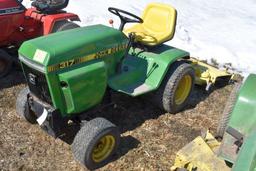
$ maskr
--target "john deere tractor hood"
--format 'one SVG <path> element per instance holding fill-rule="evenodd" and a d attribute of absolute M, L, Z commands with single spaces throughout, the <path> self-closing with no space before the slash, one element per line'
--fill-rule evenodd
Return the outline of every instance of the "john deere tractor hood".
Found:
<path fill-rule="evenodd" d="M 85 59 L 91 57 L 93 55 L 97 57 L 97 53 L 103 53 L 107 50 L 113 48 L 119 48 L 124 49 L 120 46 L 126 46 L 128 39 L 123 33 L 118 30 L 102 25 L 92 25 L 94 26 L 89 26 L 66 31 L 58 33 L 52 34 L 48 36 L 37 38 L 23 43 L 19 51 L 21 61 L 26 60 L 32 61 L 35 63 L 45 66 L 43 70 L 49 71 L 53 70 L 57 68 L 66 67 L 62 65 L 74 64 L 78 62 L 85 61 L 91 59 Z M 70 60 L 72 60 L 70 64 Z"/>

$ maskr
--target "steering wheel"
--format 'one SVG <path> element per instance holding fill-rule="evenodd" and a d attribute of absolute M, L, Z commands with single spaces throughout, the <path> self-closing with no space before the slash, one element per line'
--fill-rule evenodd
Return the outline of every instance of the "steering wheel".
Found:
<path fill-rule="evenodd" d="M 117 15 L 120 18 L 121 22 L 119 29 L 121 31 L 123 31 L 124 27 L 126 23 L 143 23 L 143 19 L 142 19 L 139 17 L 131 13 L 117 8 L 109 7 L 108 10 L 110 12 L 113 14 Z M 124 14 L 130 16 L 128 17 L 124 16 Z"/>

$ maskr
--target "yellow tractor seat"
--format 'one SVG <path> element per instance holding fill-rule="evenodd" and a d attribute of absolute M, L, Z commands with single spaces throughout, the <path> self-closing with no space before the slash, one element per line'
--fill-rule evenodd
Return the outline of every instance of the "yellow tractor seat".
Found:
<path fill-rule="evenodd" d="M 135 33 L 135 41 L 136 41 L 148 46 L 155 46 L 172 39 L 174 35 L 176 23 L 177 14 L 176 9 L 169 5 L 164 4 L 160 3 L 152 3 L 148 5 L 144 11 L 142 18 L 144 22 L 139 24 L 137 24 L 123 31 L 128 37 L 129 33 Z"/>

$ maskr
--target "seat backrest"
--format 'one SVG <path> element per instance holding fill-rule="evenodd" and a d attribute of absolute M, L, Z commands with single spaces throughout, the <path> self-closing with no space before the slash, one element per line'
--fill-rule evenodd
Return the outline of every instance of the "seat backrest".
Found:
<path fill-rule="evenodd" d="M 39 0 L 35 0 L 31 5 L 33 6 L 39 11 L 43 13 L 57 13 L 61 10 L 67 7 L 69 2 L 69 0 L 50 0 L 52 1 L 44 0 L 45 1 Z"/>
<path fill-rule="evenodd" d="M 143 14 L 142 18 L 144 22 L 142 24 L 145 30 L 153 34 L 161 34 L 165 35 L 168 40 L 172 39 L 174 35 L 175 31 L 177 14 L 176 9 L 169 5 L 158 3 L 152 3 L 148 5 Z"/>

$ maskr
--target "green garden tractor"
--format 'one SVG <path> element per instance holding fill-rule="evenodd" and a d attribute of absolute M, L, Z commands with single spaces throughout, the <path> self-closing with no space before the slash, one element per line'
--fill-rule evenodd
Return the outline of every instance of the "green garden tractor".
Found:
<path fill-rule="evenodd" d="M 176 10 L 171 6 L 158 3 L 154 3 L 147 6 L 142 18 L 128 12 L 115 8 L 109 8 L 108 10 L 119 17 L 121 21 L 119 29 L 101 25 L 94 25 L 54 34 L 25 42 L 19 50 L 19 57 L 27 82 L 29 86 L 21 91 L 17 100 L 17 113 L 31 123 L 37 123 L 52 136 L 57 137 L 61 136 L 65 127 L 71 122 L 80 124 L 80 129 L 73 140 L 72 147 L 75 158 L 90 169 L 96 169 L 107 163 L 117 148 L 120 137 L 120 133 L 115 125 L 103 118 L 97 118 L 85 121 L 83 119 L 86 114 L 106 100 L 110 93 L 114 91 L 134 97 L 147 94 L 154 103 L 169 113 L 176 113 L 184 108 L 195 83 L 210 83 L 220 76 L 230 78 L 231 74 L 214 75 L 214 69 L 203 66 L 197 67 L 199 62 L 193 62 L 188 52 L 163 44 L 163 43 L 172 39 L 174 35 L 176 22 Z M 124 29 L 125 23 L 138 23 L 128 29 Z"/>
<path fill-rule="evenodd" d="M 206 136 L 198 137 L 179 151 L 175 161 L 175 165 L 171 170 L 176 171 L 183 169 L 183 171 L 230 171 L 228 170 L 237 171 L 256 171 L 256 145 L 255 147 L 256 139 L 256 91 L 255 87 L 256 83 L 256 74 L 251 74 L 246 80 L 243 85 L 236 83 L 224 110 L 218 126 L 216 139 L 208 132 Z M 221 139 L 222 141 L 218 143 L 217 139 Z"/>

